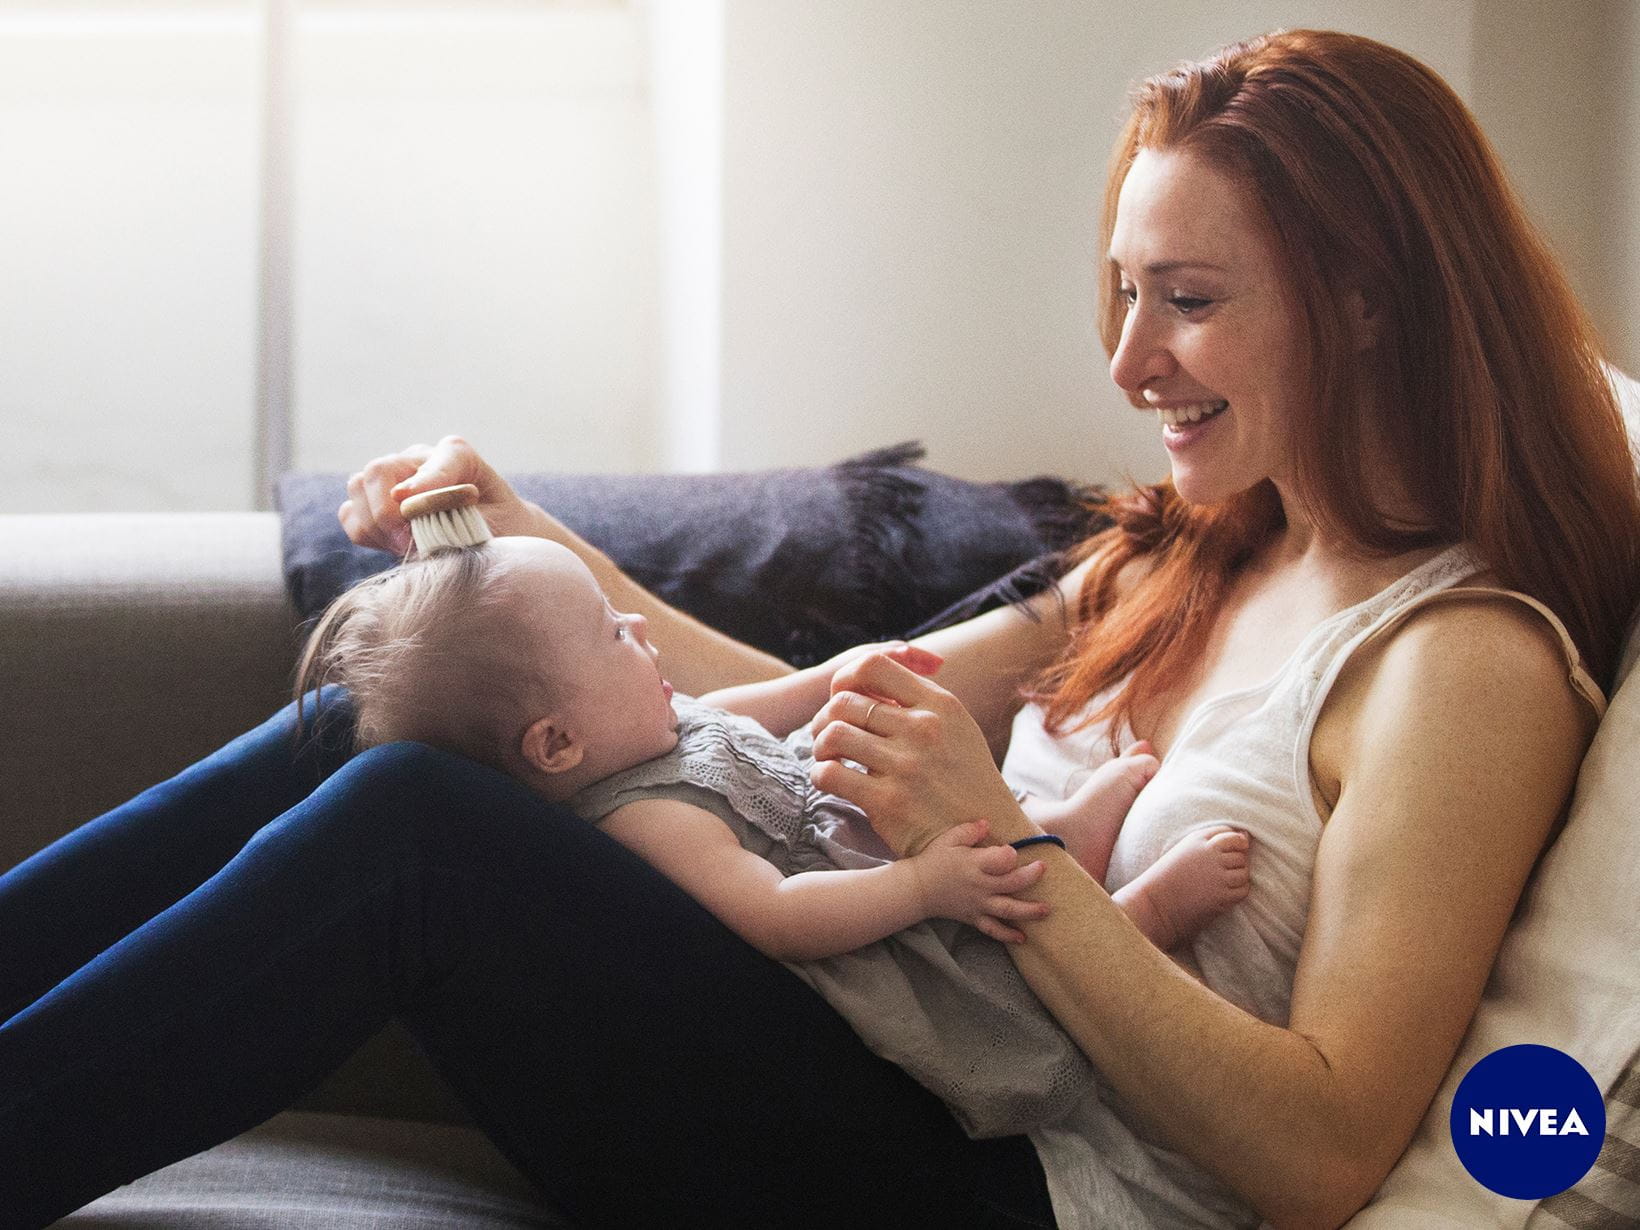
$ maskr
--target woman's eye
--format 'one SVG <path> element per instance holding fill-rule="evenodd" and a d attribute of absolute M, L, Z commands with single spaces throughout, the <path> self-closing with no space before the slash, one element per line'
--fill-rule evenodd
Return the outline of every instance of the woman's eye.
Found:
<path fill-rule="evenodd" d="M 1178 295 L 1174 295 L 1169 297 L 1169 303 L 1177 310 L 1183 314 L 1188 315 L 1201 310 L 1211 305 L 1213 301 L 1205 298 Z"/>
<path fill-rule="evenodd" d="M 1135 287 L 1125 285 L 1118 288 L 1118 298 L 1125 306 L 1130 308 L 1135 304 L 1137 296 L 1137 291 Z"/>

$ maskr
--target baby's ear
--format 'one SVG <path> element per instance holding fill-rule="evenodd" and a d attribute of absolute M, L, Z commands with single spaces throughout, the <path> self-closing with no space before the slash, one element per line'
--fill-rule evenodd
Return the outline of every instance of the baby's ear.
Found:
<path fill-rule="evenodd" d="M 544 717 L 531 724 L 521 737 L 520 752 L 528 763 L 539 772 L 550 775 L 565 772 L 578 766 L 584 758 L 585 746 L 556 717 Z"/>

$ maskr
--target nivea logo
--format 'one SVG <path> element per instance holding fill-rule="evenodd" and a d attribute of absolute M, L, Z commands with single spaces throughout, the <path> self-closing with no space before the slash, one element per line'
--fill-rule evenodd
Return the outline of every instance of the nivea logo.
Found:
<path fill-rule="evenodd" d="M 1512 1126 L 1516 1135 L 1538 1134 L 1547 1136 L 1564 1135 L 1588 1135 L 1588 1131 L 1575 1107 L 1562 1113 L 1553 1108 L 1532 1108 L 1523 1111 L 1515 1108 L 1499 1108 L 1495 1111 L 1497 1128 L 1494 1132 L 1494 1109 L 1470 1109 L 1470 1135 L 1510 1135 Z"/>
<path fill-rule="evenodd" d="M 1454 1096 L 1449 1123 L 1455 1151 L 1469 1174 L 1489 1190 L 1517 1199 L 1540 1200 L 1574 1186 L 1595 1162 L 1605 1138 L 1606 1117 L 1600 1090 L 1588 1072 L 1572 1057 L 1552 1047 L 1524 1044 L 1495 1050 L 1470 1068 Z"/>

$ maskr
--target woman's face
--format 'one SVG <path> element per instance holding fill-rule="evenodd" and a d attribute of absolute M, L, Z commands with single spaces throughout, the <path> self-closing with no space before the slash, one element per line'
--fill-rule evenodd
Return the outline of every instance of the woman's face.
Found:
<path fill-rule="evenodd" d="M 1111 366 L 1112 377 L 1136 406 L 1156 415 L 1178 493 L 1191 503 L 1216 504 L 1270 477 L 1281 489 L 1290 474 L 1289 434 L 1296 415 L 1303 413 L 1300 372 L 1302 330 L 1283 288 L 1272 243 L 1258 210 L 1240 184 L 1190 152 L 1144 149 L 1139 152 L 1121 188 L 1109 256 L 1117 267 L 1126 314 Z"/>

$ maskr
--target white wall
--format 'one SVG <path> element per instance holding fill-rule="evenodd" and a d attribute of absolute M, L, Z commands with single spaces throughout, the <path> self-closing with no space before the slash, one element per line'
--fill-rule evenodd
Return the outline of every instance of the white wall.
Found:
<path fill-rule="evenodd" d="M 257 146 L 255 92 L 258 73 L 250 20 L 199 18 L 119 23 L 93 34 L 68 22 L 0 14 L 0 285 L 0 419 L 9 452 L 0 509 L 22 511 L 110 508 L 227 508 L 248 506 L 251 476 Z"/>
<path fill-rule="evenodd" d="M 724 462 L 729 467 L 824 460 L 906 437 L 926 440 L 933 465 L 984 479 L 1052 470 L 1101 479 L 1157 477 L 1166 467 L 1153 417 L 1138 415 L 1115 393 L 1093 325 L 1096 221 L 1106 162 L 1132 81 L 1181 59 L 1277 25 L 1318 25 L 1356 30 L 1411 50 L 1466 92 L 1471 78 L 1473 4 L 1305 0 L 1209 5 L 1193 0 L 1153 0 L 1140 4 L 881 3 L 877 0 L 729 0 L 725 143 Z"/>
<path fill-rule="evenodd" d="M 1165 463 L 1153 425 L 1114 395 L 1093 326 L 1096 217 L 1106 158 L 1130 83 L 1179 59 L 1276 25 L 1331 25 L 1380 37 L 1430 61 L 1476 108 L 1628 368 L 1640 368 L 1640 5 L 1624 0 L 1545 6 L 1533 0 L 1111 0 L 650 0 L 632 5 L 455 4 L 403 22 L 382 2 L 351 17 L 309 15 L 300 38 L 296 143 L 296 463 L 348 469 L 380 450 L 459 429 L 510 469 L 623 470 L 820 463 L 909 437 L 927 441 L 934 465 L 975 478 L 1053 471 L 1102 480 L 1159 475 Z M 251 0 L 194 3 L 165 19 L 143 4 L 94 33 L 62 3 L 0 0 L 0 229 L 0 417 L 12 449 L 0 509 L 250 507 L 254 364 L 259 38 Z M 702 63 L 700 13 L 722 21 L 721 67 Z M 677 406 L 689 408 L 688 427 L 664 426 Z"/>
<path fill-rule="evenodd" d="M 476 17 L 438 15 L 385 28 L 380 18 L 306 20 L 298 47 L 295 464 L 304 468 L 351 469 L 382 450 L 460 430 L 517 469 L 642 470 L 662 463 L 655 420 L 657 245 L 654 163 L 640 22 L 614 8 Z"/>
<path fill-rule="evenodd" d="M 654 166 L 642 22 L 630 6 L 425 5 L 406 15 L 383 3 L 366 10 L 304 14 L 296 37 L 294 462 L 302 467 L 350 470 L 381 450 L 464 430 L 515 469 L 656 468 L 657 241 Z M 261 29 L 252 0 L 204 0 L 169 6 L 0 1 L 0 416 L 9 452 L 0 510 L 252 508 L 255 498 L 253 443 L 256 365 Z"/>
<path fill-rule="evenodd" d="M 1640 6 L 1629 0 L 1607 0 L 1611 11 L 1610 78 L 1623 99 L 1617 118 L 1602 145 L 1608 156 L 1594 183 L 1607 190 L 1602 233 L 1608 236 L 1611 252 L 1603 267 L 1607 270 L 1607 291 L 1603 298 L 1605 330 L 1614 354 L 1630 373 L 1640 377 L 1640 152 L 1640 30 Z"/>
<path fill-rule="evenodd" d="M 1602 328 L 1612 357 L 1631 370 L 1640 370 L 1640 267 L 1640 109 L 1640 7 L 1631 0 L 1585 0 L 1574 6 L 1541 4 L 1540 0 L 1489 0 L 1475 8 L 1472 78 L 1469 100 L 1506 165 L 1530 212 L 1543 227 L 1582 297 Z"/>

